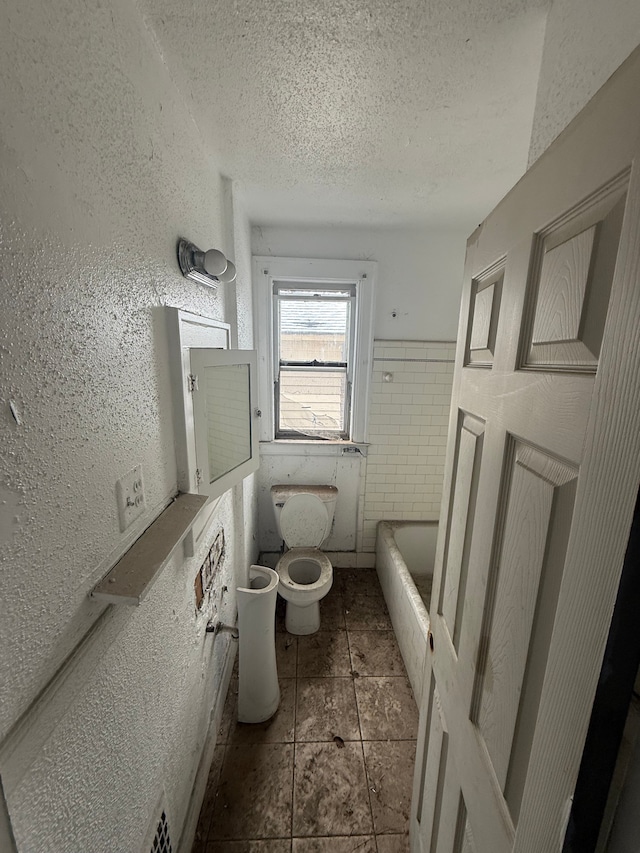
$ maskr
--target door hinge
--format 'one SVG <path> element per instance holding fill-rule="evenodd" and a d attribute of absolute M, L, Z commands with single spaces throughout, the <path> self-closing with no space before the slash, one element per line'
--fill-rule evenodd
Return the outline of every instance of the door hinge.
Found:
<path fill-rule="evenodd" d="M 198 376 L 193 374 L 189 374 L 187 378 L 187 383 L 188 391 L 192 393 L 199 390 L 198 385 Z"/>
<path fill-rule="evenodd" d="M 196 469 L 195 474 L 195 481 L 196 487 L 199 487 L 202 481 L 202 477 L 200 469 Z"/>

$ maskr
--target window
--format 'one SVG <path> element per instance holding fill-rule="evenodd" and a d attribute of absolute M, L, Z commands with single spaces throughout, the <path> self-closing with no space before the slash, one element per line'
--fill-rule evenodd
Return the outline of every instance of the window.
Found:
<path fill-rule="evenodd" d="M 363 442 L 365 438 L 367 399 L 370 377 L 373 339 L 373 291 L 376 263 L 368 262 L 259 257 L 254 259 L 257 332 L 260 353 L 259 374 L 262 442 L 275 439 L 315 441 L 340 440 Z"/>
<path fill-rule="evenodd" d="M 352 387 L 354 326 L 356 314 L 356 285 L 307 284 L 275 282 L 273 288 L 274 346 L 274 405 L 276 438 L 308 437 L 313 438 L 345 439 L 349 437 L 351 391 Z"/>

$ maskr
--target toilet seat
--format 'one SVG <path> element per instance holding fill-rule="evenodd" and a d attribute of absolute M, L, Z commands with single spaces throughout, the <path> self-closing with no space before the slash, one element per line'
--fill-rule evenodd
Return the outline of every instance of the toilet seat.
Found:
<path fill-rule="evenodd" d="M 280 579 L 280 583 L 293 590 L 313 592 L 323 587 L 332 580 L 333 571 L 331 562 L 325 553 L 314 547 L 294 547 L 283 555 L 278 562 L 276 569 Z M 298 560 L 311 560 L 320 566 L 320 574 L 318 580 L 309 584 L 299 584 L 292 580 L 289 574 L 290 565 Z"/>
<path fill-rule="evenodd" d="M 317 495 L 308 493 L 300 493 L 289 497 L 282 508 L 280 516 L 280 527 L 284 541 L 290 549 L 308 547 L 319 548 L 326 538 L 329 531 L 330 523 L 325 506 Z"/>

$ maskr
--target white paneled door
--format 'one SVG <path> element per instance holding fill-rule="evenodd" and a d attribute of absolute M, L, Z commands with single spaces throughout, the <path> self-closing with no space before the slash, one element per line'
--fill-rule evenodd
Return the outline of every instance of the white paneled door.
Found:
<path fill-rule="evenodd" d="M 427 655 L 411 821 L 412 850 L 416 853 L 546 853 L 561 849 L 625 551 L 640 475 L 640 53 L 635 53 L 469 239 L 453 392 L 442 518 L 431 607 L 431 631 Z"/>

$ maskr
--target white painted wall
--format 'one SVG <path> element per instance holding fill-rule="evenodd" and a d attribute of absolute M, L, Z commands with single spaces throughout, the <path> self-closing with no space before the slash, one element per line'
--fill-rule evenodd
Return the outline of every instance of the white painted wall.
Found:
<path fill-rule="evenodd" d="M 252 249 L 254 254 L 290 257 L 330 258 L 378 261 L 374 338 L 379 339 L 406 340 L 452 340 L 456 337 L 466 239 L 478 223 L 462 223 L 458 230 L 396 229 L 344 227 L 296 228 L 253 227 L 252 232 Z"/>
<path fill-rule="evenodd" d="M 235 184 L 231 198 L 233 214 L 234 261 L 237 269 L 237 279 L 233 286 L 235 315 L 235 329 L 237 329 L 237 340 L 233 343 L 242 349 L 251 349 L 255 347 L 253 324 L 253 309 L 251 231 L 249 220 L 243 208 L 241 193 Z M 242 554 L 240 578 L 242 585 L 246 584 L 248 576 L 243 574 L 256 559 L 259 550 L 258 543 L 258 516 L 257 475 L 253 474 L 234 488 L 235 514 L 235 531 L 239 541 L 238 553 Z"/>
<path fill-rule="evenodd" d="M 131 0 L 115 0 L 107 5 L 65 0 L 50 7 L 35 0 L 7 0 L 0 32 L 0 141 L 2 394 L 0 401 L 1 506 L 0 639 L 0 774 L 20 852 L 138 850 L 163 789 L 175 846 L 179 837 L 229 641 L 204 634 L 204 619 L 195 617 L 193 585 L 196 570 L 220 525 L 226 529 L 227 552 L 220 580 L 234 590 L 234 576 L 255 553 L 255 483 L 248 482 L 223 498 L 198 554 L 186 563 L 176 554 L 140 608 L 107 610 L 87 598 L 90 590 L 124 548 L 128 537 L 119 532 L 114 489 L 116 479 L 140 462 L 143 466 L 149 511 L 127 534 L 140 532 L 177 487 L 164 304 L 231 322 L 241 345 L 251 346 L 249 228 L 195 126 Z M 180 277 L 174 247 L 182 234 L 203 247 L 218 246 L 237 260 L 239 276 L 237 287 L 215 293 Z M 55 693 L 34 705 L 35 699 L 88 630 L 102 624 L 66 682 L 54 681 Z M 10 414 L 9 400 L 15 401 L 20 424 Z M 232 595 L 223 616 L 235 616 Z"/>
<path fill-rule="evenodd" d="M 529 155 L 529 166 L 533 163 L 629 55 L 640 42 L 640 3 L 634 0 L 553 0 L 548 13 L 541 68 L 538 86 Z"/>

